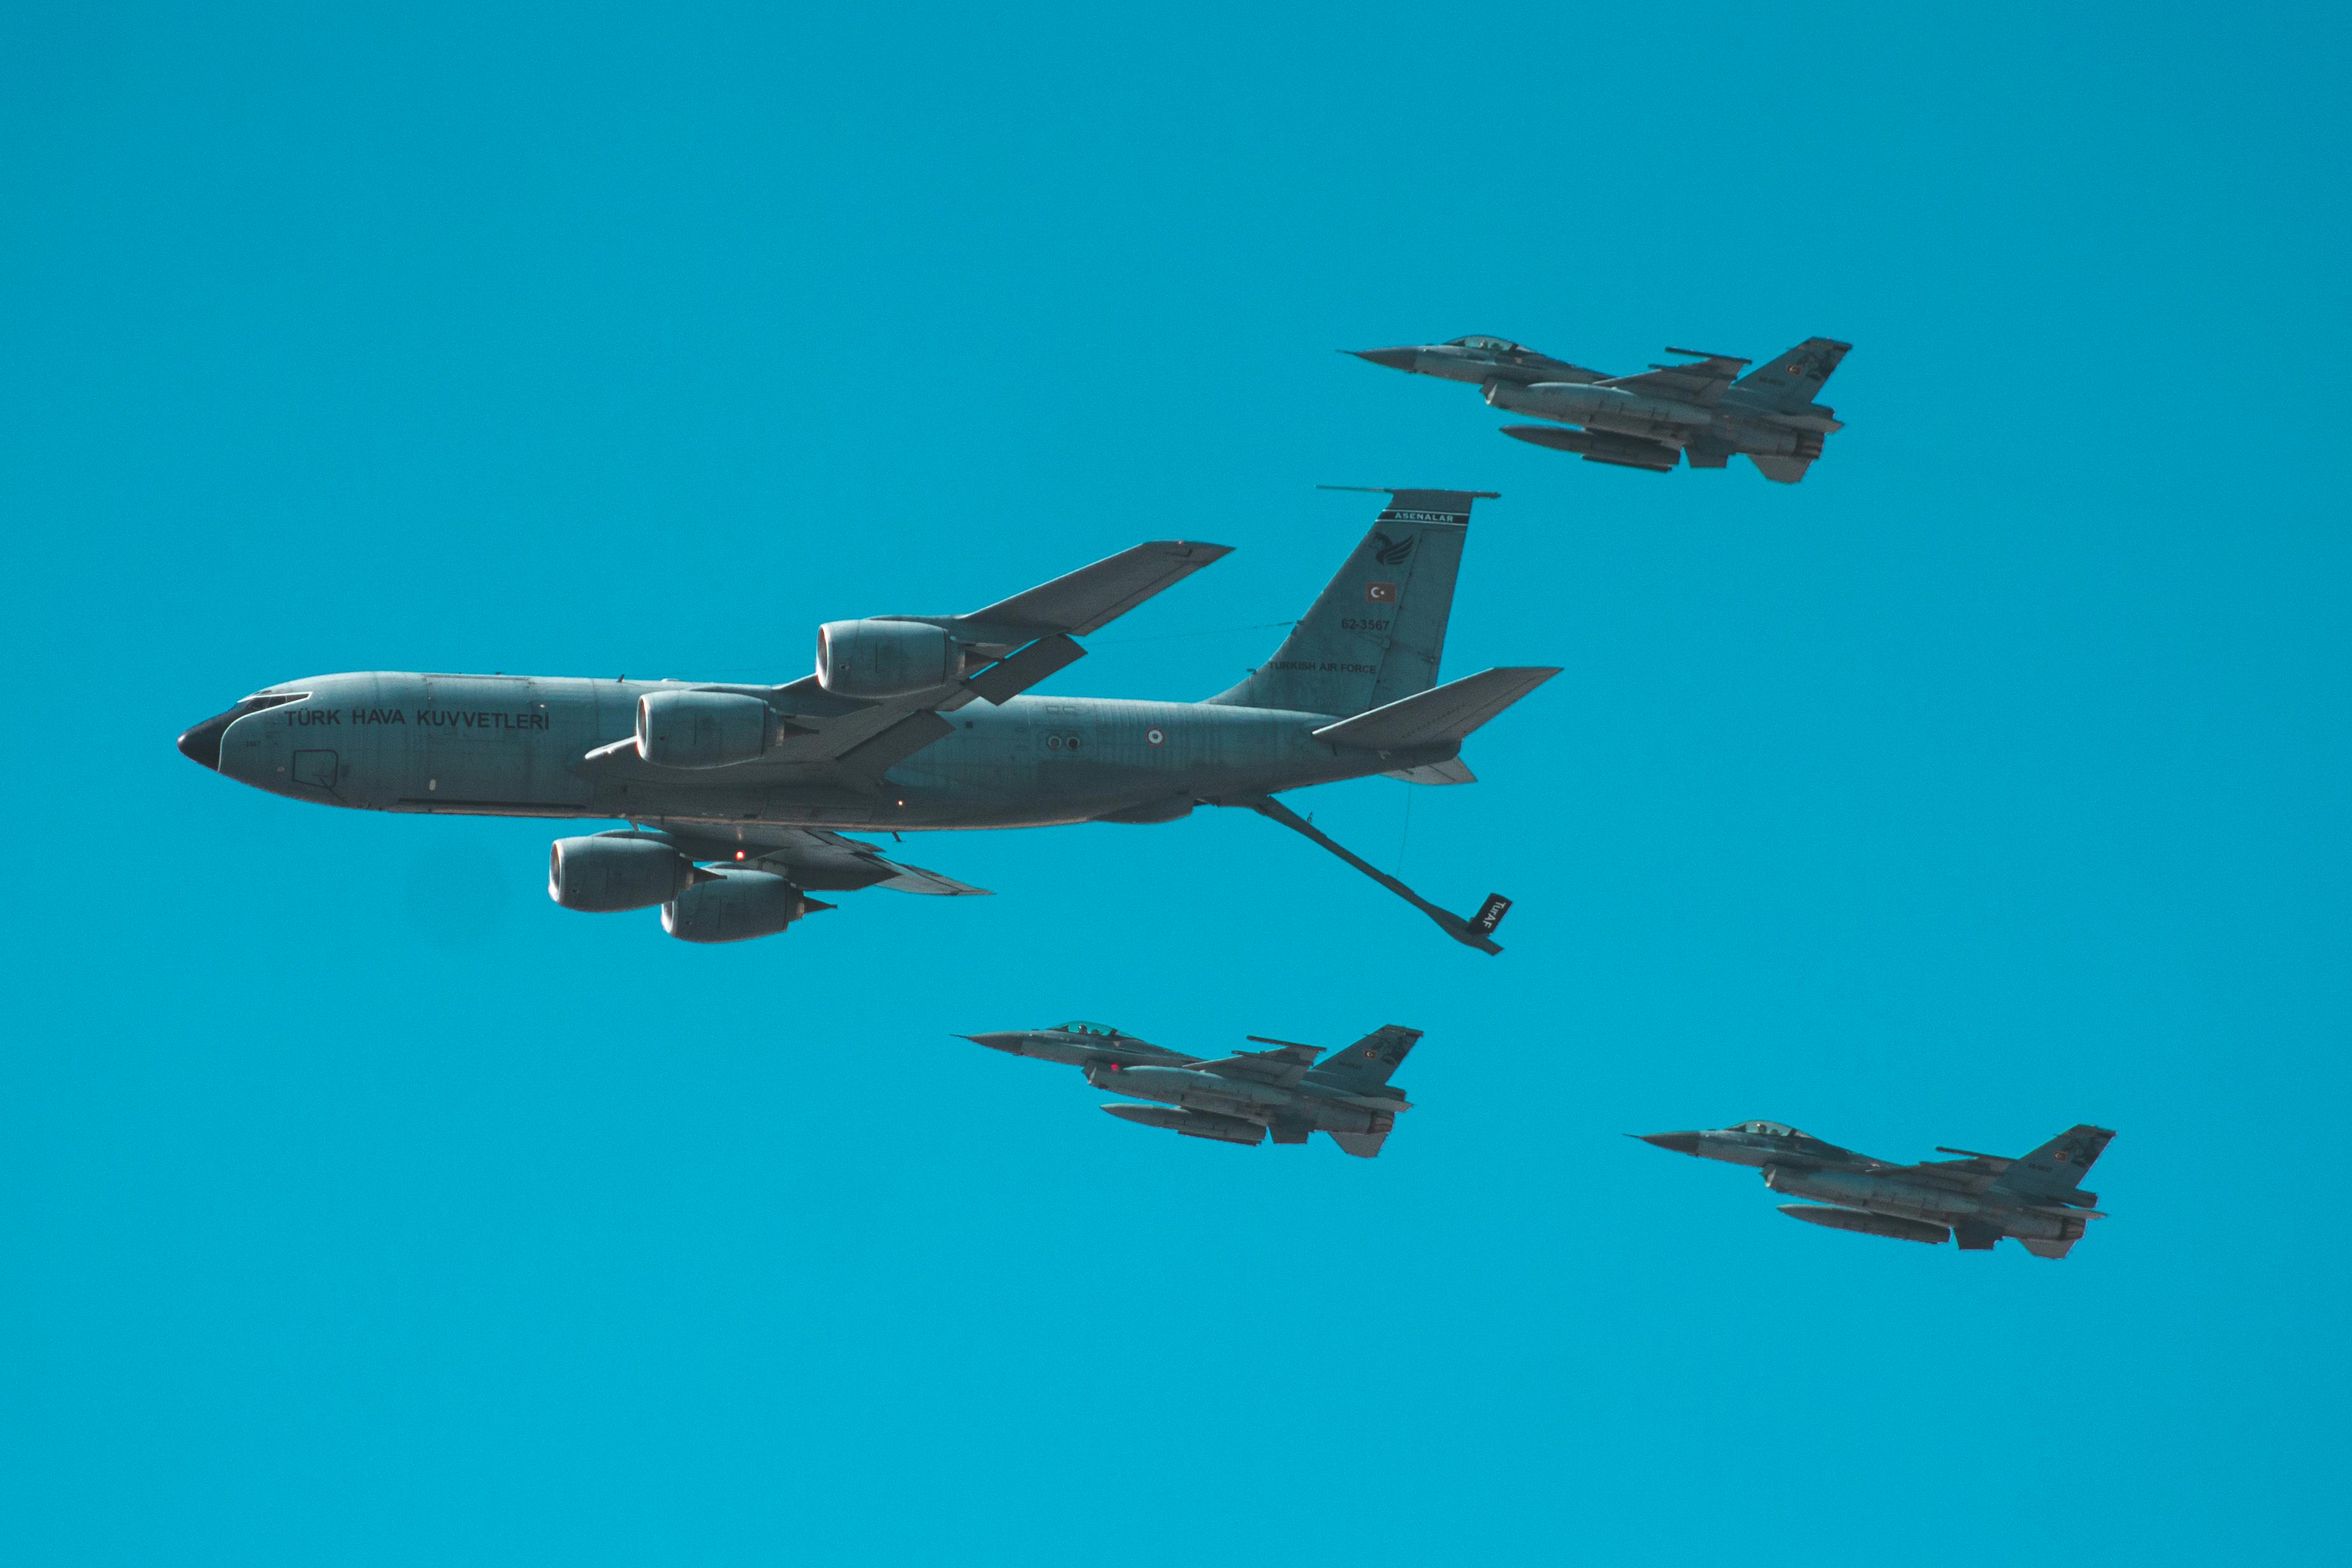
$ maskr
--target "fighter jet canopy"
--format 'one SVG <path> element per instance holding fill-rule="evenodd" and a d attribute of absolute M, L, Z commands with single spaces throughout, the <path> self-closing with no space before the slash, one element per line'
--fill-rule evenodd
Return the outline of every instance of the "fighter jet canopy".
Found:
<path fill-rule="evenodd" d="M 1733 1125 L 1726 1131 L 1780 1138 L 1809 1137 L 1790 1125 L 1766 1121 L 1751 1121 Z"/>
<path fill-rule="evenodd" d="M 1526 352 L 1521 345 L 1495 337 L 1483 335 L 1470 335 L 1450 340 L 1451 345 L 1494 352 Z"/>
<path fill-rule="evenodd" d="M 1115 1038 L 1120 1036 L 1121 1031 L 1115 1027 L 1101 1023 L 1080 1020 L 1073 1020 L 1058 1026 L 1060 1032 L 1099 1036 L 1105 1038 Z"/>

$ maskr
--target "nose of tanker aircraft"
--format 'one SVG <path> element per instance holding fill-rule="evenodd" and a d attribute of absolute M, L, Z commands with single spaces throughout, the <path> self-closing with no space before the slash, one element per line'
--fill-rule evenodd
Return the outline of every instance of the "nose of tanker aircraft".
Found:
<path fill-rule="evenodd" d="M 1410 372 L 1414 369 L 1418 350 L 1411 347 L 1402 347 L 1359 350 L 1341 350 L 1376 364 Z"/>
<path fill-rule="evenodd" d="M 217 771 L 219 767 L 222 737 L 231 723 L 242 714 L 234 709 L 202 721 L 179 736 L 175 744 L 183 755 L 208 768 Z"/>
<path fill-rule="evenodd" d="M 1697 1151 L 1701 1135 L 1696 1132 L 1671 1132 L 1654 1134 L 1628 1134 L 1643 1142 L 1675 1152 L 1695 1155 Z"/>
<path fill-rule="evenodd" d="M 228 730 L 239 718 L 300 701 L 310 695 L 308 691 L 271 689 L 246 697 L 230 709 L 206 719 L 183 733 L 176 741 L 177 748 L 187 758 L 215 771 L 221 770 L 223 739 Z"/>

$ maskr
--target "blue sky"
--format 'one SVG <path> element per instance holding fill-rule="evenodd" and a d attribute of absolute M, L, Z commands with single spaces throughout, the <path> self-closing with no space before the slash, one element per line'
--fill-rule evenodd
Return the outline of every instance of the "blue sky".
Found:
<path fill-rule="evenodd" d="M 0 1539 L 21 1563 L 575 1562 L 1409 1563 L 1739 1553 L 1750 1562 L 2235 1561 L 2335 1546 L 2347 1469 L 2339 1151 L 2347 991 L 2343 21 L 2323 6 L 1768 10 L 1708 5 L 1604 16 L 1569 8 L 842 14 L 32 8 L 0 14 L 0 433 L 16 894 L 0 914 Z M 1491 960 L 1255 818 L 921 839 L 907 857 L 998 892 L 984 902 L 858 895 L 778 940 L 706 951 L 543 899 L 546 825 L 329 813 L 242 790 L 177 756 L 174 733 L 261 684 L 352 667 L 792 679 L 825 618 L 966 609 L 1145 538 L 1211 538 L 1239 551 L 1103 634 L 1059 691 L 1201 696 L 1258 660 L 1369 517 L 1318 483 L 1481 486 L 1446 667 L 1566 666 L 1471 747 L 1475 789 L 1373 781 L 1303 795 L 1319 824 L 1459 909 L 1496 887 L 1520 901 Z M 1759 356 L 1818 331 L 1857 344 L 1829 398 L 1851 423 L 1806 484 L 1601 469 L 1503 440 L 1475 395 L 1331 352 L 1478 330 L 1630 370 L 1670 342 Z M 2079 1119 L 2120 1128 L 2095 1181 L 2113 1213 L 2064 1263 L 1883 1244 L 1789 1225 L 1753 1180 L 1619 1137 L 1761 1114 L 1891 1157 L 1948 1144 L 2018 1152 Z M 1076 1076 L 948 1038 L 1076 1015 L 1202 1050 L 1260 1033 L 1339 1043 L 1388 1020 L 1429 1031 L 1401 1080 L 1419 1104 L 1382 1158 L 1201 1144 L 1115 1123 Z"/>

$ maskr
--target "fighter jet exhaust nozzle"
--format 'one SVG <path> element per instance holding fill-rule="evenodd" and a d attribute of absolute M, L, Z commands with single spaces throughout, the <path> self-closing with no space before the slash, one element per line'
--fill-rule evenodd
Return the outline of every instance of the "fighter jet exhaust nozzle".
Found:
<path fill-rule="evenodd" d="M 780 934 L 808 913 L 834 907 L 808 898 L 786 878 L 762 871 L 726 869 L 705 873 L 706 878 L 684 888 L 662 906 L 662 925 L 666 933 L 681 940 L 707 944 L 729 943 Z"/>
<path fill-rule="evenodd" d="M 962 663 L 962 648 L 946 630 L 922 622 L 870 619 L 828 622 L 820 627 L 815 674 L 822 687 L 832 695 L 883 701 L 936 688 L 956 679 Z"/>
<path fill-rule="evenodd" d="M 560 839 L 550 847 L 548 896 L 561 906 L 587 913 L 614 913 L 667 904 L 690 884 L 695 875 L 692 862 L 664 840 L 626 832 Z"/>

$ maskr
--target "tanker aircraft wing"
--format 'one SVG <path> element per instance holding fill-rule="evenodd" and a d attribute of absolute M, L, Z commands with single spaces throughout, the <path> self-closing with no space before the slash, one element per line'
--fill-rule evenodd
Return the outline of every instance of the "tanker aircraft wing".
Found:
<path fill-rule="evenodd" d="M 1087 635 L 1231 551 L 1229 547 L 1183 541 L 1154 541 L 1133 548 L 958 619 L 966 625 L 1025 631 L 1032 634 Z"/>
<path fill-rule="evenodd" d="M 827 625 L 821 639 L 820 671 L 774 688 L 725 688 L 762 696 L 773 713 L 777 737 L 760 766 L 834 763 L 871 788 L 892 768 L 953 728 L 944 715 L 978 699 L 1000 705 L 1086 655 L 1076 641 L 1232 551 L 1230 547 L 1195 541 L 1148 541 L 965 615 L 889 615 Z M 950 641 L 969 671 L 878 697 L 845 695 L 824 674 L 824 650 L 857 636 L 857 628 L 879 626 L 887 632 L 912 624 L 938 627 Z M 642 741 L 633 737 L 599 747 L 584 758 L 594 767 L 647 769 Z"/>
<path fill-rule="evenodd" d="M 1232 547 L 1181 540 L 1149 541 L 964 616 L 890 616 L 874 618 L 884 622 L 917 622 L 942 628 L 973 656 L 990 661 L 977 673 L 927 689 L 877 701 L 835 696 L 816 674 L 800 678 L 774 693 L 776 705 L 816 732 L 802 751 L 785 751 L 781 760 L 830 760 L 872 780 L 950 731 L 952 724 L 942 716 L 977 698 L 999 705 L 1086 655 L 1074 637 L 1092 632 L 1170 586 L 1230 553 Z"/>
<path fill-rule="evenodd" d="M 648 822 L 652 826 L 691 860 L 714 862 L 781 874 L 798 886 L 814 891 L 844 892 L 873 887 L 934 896 L 988 895 L 989 890 L 964 884 L 921 868 L 887 859 L 874 845 L 825 830 L 754 821 Z"/>

